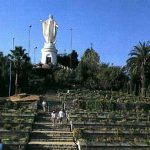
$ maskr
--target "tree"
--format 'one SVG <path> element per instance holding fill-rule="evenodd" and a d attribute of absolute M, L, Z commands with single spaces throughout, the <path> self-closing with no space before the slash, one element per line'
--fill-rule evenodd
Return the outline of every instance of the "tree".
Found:
<path fill-rule="evenodd" d="M 1 96 L 5 96 L 8 95 L 8 85 L 9 81 L 8 83 L 9 79 L 8 81 L 9 69 L 9 60 L 7 56 L 4 56 L 2 52 L 0 52 L 0 92 L 1 90 L 0 94 Z"/>
<path fill-rule="evenodd" d="M 10 57 L 12 62 L 13 62 L 15 70 L 16 75 L 15 80 L 15 94 L 18 94 L 20 89 L 20 84 L 21 80 L 20 78 L 24 73 L 24 75 L 28 72 L 26 71 L 25 71 L 27 67 L 27 63 L 28 65 L 30 61 L 30 58 L 26 52 L 25 54 L 25 49 L 23 49 L 20 45 L 19 47 L 15 47 L 15 49 L 14 50 L 10 50 L 11 54 L 9 54 L 9 58 Z"/>
<path fill-rule="evenodd" d="M 148 70 L 148 68 L 150 61 L 150 46 L 149 42 L 142 42 L 144 43 L 139 42 L 139 44 L 135 46 L 134 47 L 129 54 L 130 58 L 127 61 L 127 65 L 128 71 L 130 75 L 131 76 L 135 74 L 139 74 L 141 81 L 141 92 L 142 96 L 145 96 L 146 88 L 146 74 Z"/>
<path fill-rule="evenodd" d="M 75 69 L 78 65 L 79 61 L 78 60 L 78 55 L 76 51 L 74 50 L 73 49 L 70 55 L 69 53 L 70 61 L 70 68 Z"/>
<path fill-rule="evenodd" d="M 109 66 L 109 64 L 104 64 L 103 62 L 100 66 L 99 70 L 97 74 L 98 84 L 99 82 L 99 88 L 105 90 L 124 90 L 125 86 L 127 85 L 128 77 L 125 72 L 124 70 L 125 69 L 118 66 Z"/>
<path fill-rule="evenodd" d="M 81 62 L 84 63 L 84 64 L 89 66 L 90 67 L 94 67 L 94 69 L 97 68 L 98 64 L 99 66 L 100 58 L 97 52 L 92 48 L 90 49 L 88 48 L 84 53 L 81 59 Z"/>
<path fill-rule="evenodd" d="M 58 64 L 60 64 L 67 67 L 70 67 L 70 57 L 69 56 L 65 54 L 63 55 L 59 54 L 58 56 L 57 54 L 57 60 Z"/>
<path fill-rule="evenodd" d="M 57 69 L 54 73 L 54 77 L 55 83 L 61 87 L 65 87 L 66 86 L 67 87 L 72 85 L 73 83 L 74 85 L 74 77 L 75 79 L 74 74 L 75 76 L 74 70 L 72 70 L 68 68 L 62 69 L 64 68 L 60 69 Z"/>
<path fill-rule="evenodd" d="M 73 51 L 69 54 L 58 54 L 57 56 L 57 60 L 58 64 L 60 64 L 64 66 L 69 67 L 73 69 L 75 69 L 77 67 L 78 63 L 78 55 L 76 51 L 75 50 L 71 50 Z"/>
<path fill-rule="evenodd" d="M 76 80 L 79 82 L 86 84 L 86 82 L 90 81 L 91 82 L 86 85 L 94 85 L 92 84 L 96 82 L 96 75 L 99 68 L 100 60 L 100 58 L 98 54 L 95 50 L 91 48 L 92 49 L 87 49 L 84 53 L 78 66 L 76 70 L 77 73 L 76 78 L 77 76 Z"/>

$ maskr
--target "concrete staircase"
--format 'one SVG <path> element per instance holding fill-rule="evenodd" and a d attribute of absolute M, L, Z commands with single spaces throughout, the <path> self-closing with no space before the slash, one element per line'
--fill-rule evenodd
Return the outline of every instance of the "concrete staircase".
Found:
<path fill-rule="evenodd" d="M 50 112 L 43 112 L 42 110 L 38 110 L 39 112 L 35 120 L 35 122 L 33 126 L 33 130 L 31 134 L 30 135 L 30 140 L 26 148 L 26 150 L 77 150 L 77 145 L 74 143 L 73 138 L 72 132 L 70 132 L 70 125 L 67 123 L 65 118 L 64 117 L 63 124 L 59 124 L 57 120 L 56 123 L 54 126 L 52 126 L 52 122 L 50 116 L 52 110 L 57 110 L 62 106 L 57 102 L 46 101 L 49 102 L 50 102 L 51 106 Z"/>

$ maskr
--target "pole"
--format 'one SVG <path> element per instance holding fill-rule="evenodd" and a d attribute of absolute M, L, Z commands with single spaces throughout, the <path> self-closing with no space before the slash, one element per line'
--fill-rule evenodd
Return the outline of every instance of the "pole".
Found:
<path fill-rule="evenodd" d="M 10 79 L 9 84 L 9 97 L 11 94 L 11 59 L 10 61 L 10 72 L 9 81 Z"/>
<path fill-rule="evenodd" d="M 35 53 L 36 55 L 35 51 L 37 48 L 38 47 L 34 47 L 34 64 L 36 64 L 36 56 Z"/>
<path fill-rule="evenodd" d="M 71 51 L 72 53 L 72 31 L 73 29 L 72 28 L 70 29 L 71 33 L 71 37 L 70 41 Z M 70 55 L 70 69 L 71 67 L 71 53 Z"/>
<path fill-rule="evenodd" d="M 91 51 L 93 48 L 93 43 L 91 43 Z"/>
<path fill-rule="evenodd" d="M 14 46 L 15 38 L 13 38 L 13 49 L 14 51 Z"/>
<path fill-rule="evenodd" d="M 72 52 L 72 31 L 73 29 L 72 28 L 70 29 L 71 33 L 71 37 L 70 42 L 71 50 Z"/>
<path fill-rule="evenodd" d="M 9 97 L 11 94 L 11 60 L 10 58 L 10 62 L 9 75 Z M 13 41 L 12 46 L 14 51 L 14 47 L 15 39 L 13 36 Z"/>
<path fill-rule="evenodd" d="M 28 56 L 30 53 L 30 37 L 31 27 L 33 26 L 29 25 L 29 33 L 28 46 Z"/>

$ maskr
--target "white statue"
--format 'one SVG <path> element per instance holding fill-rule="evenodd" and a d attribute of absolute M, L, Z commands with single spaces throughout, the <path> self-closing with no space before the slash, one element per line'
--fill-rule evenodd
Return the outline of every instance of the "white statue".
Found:
<path fill-rule="evenodd" d="M 45 21 L 42 23 L 43 29 L 43 33 L 45 40 L 45 41 L 48 45 L 50 43 L 55 44 L 56 40 L 56 35 L 58 27 L 57 23 L 55 22 L 52 15 L 49 15 L 49 18 Z"/>

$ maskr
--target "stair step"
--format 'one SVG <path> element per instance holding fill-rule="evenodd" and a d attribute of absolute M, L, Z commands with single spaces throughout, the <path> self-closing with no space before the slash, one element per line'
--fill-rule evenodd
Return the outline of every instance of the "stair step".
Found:
<path fill-rule="evenodd" d="M 73 147 L 69 147 L 55 146 L 37 146 L 27 145 L 26 150 L 77 150 L 77 146 Z"/>
<path fill-rule="evenodd" d="M 68 128 L 60 128 L 51 127 L 47 128 L 34 128 L 34 131 L 68 131 L 69 133 L 70 129 Z"/>
<path fill-rule="evenodd" d="M 43 138 L 38 137 L 40 138 L 35 139 L 37 138 L 31 138 L 30 142 L 34 142 L 38 141 L 39 142 L 73 142 L 73 138 L 45 138 L 41 137 Z"/>
<path fill-rule="evenodd" d="M 52 123 L 45 124 L 41 124 L 35 123 L 33 126 L 33 130 L 37 131 L 35 130 L 45 131 L 45 130 L 49 131 L 53 130 L 52 131 L 56 130 L 57 131 L 70 131 L 70 125 L 66 124 L 55 124 L 53 127 Z"/>
<path fill-rule="evenodd" d="M 47 125 L 52 126 L 52 122 L 35 122 L 34 125 L 42 125 L 49 126 Z M 62 124 L 56 123 L 55 126 L 69 126 L 71 125 L 64 122 L 64 124 Z"/>
<path fill-rule="evenodd" d="M 54 127 L 52 123 L 48 123 L 50 124 L 34 124 L 33 127 L 33 131 L 41 130 L 40 131 L 42 130 L 43 131 L 47 130 L 48 131 L 54 130 L 59 131 L 68 131 L 69 133 L 70 129 L 70 125 L 66 124 L 55 124 Z"/>
<path fill-rule="evenodd" d="M 43 134 L 41 133 L 46 134 L 61 135 L 66 135 L 68 134 L 72 135 L 72 132 L 66 131 L 49 131 L 47 130 L 43 131 L 39 130 L 35 130 L 31 132 L 33 133 L 31 134 L 36 133 L 40 133 Z"/>
<path fill-rule="evenodd" d="M 48 123 L 52 122 L 51 117 L 38 117 L 40 118 L 36 118 L 35 121 L 41 123 L 41 122 L 45 123 L 50 122 Z M 67 119 L 68 118 L 64 118 L 63 121 L 64 122 L 66 123 Z M 56 119 L 57 124 L 58 122 L 60 121 Z"/>
<path fill-rule="evenodd" d="M 71 136 L 57 136 L 49 135 L 51 136 L 47 135 L 45 136 L 38 136 L 40 137 L 35 136 L 31 136 L 31 139 L 73 139 L 73 137 Z"/>
<path fill-rule="evenodd" d="M 77 147 L 75 143 L 73 142 L 42 142 L 37 141 L 33 142 L 30 142 L 27 146 L 27 150 L 61 150 L 59 149 L 64 150 L 77 150 Z"/>
<path fill-rule="evenodd" d="M 71 131 L 69 129 L 50 129 L 48 130 L 48 129 L 46 129 L 47 131 Z M 38 129 L 37 131 L 45 131 L 45 129 Z M 36 131 L 36 130 L 35 131 Z"/>
<path fill-rule="evenodd" d="M 50 135 L 46 134 L 48 135 L 42 135 L 36 136 L 36 133 L 35 136 L 33 135 L 30 136 L 31 139 L 73 139 L 73 137 L 69 135 L 65 136 L 66 135 L 62 136 L 56 135 L 58 136 Z"/>
<path fill-rule="evenodd" d="M 36 145 L 41 146 L 42 145 L 46 147 L 49 146 L 63 146 L 61 147 L 67 146 L 65 147 L 69 146 L 67 147 L 72 146 L 73 147 L 77 145 L 73 142 L 42 142 L 36 141 L 34 142 L 30 142 L 27 144 L 32 145 L 38 146 Z"/>

